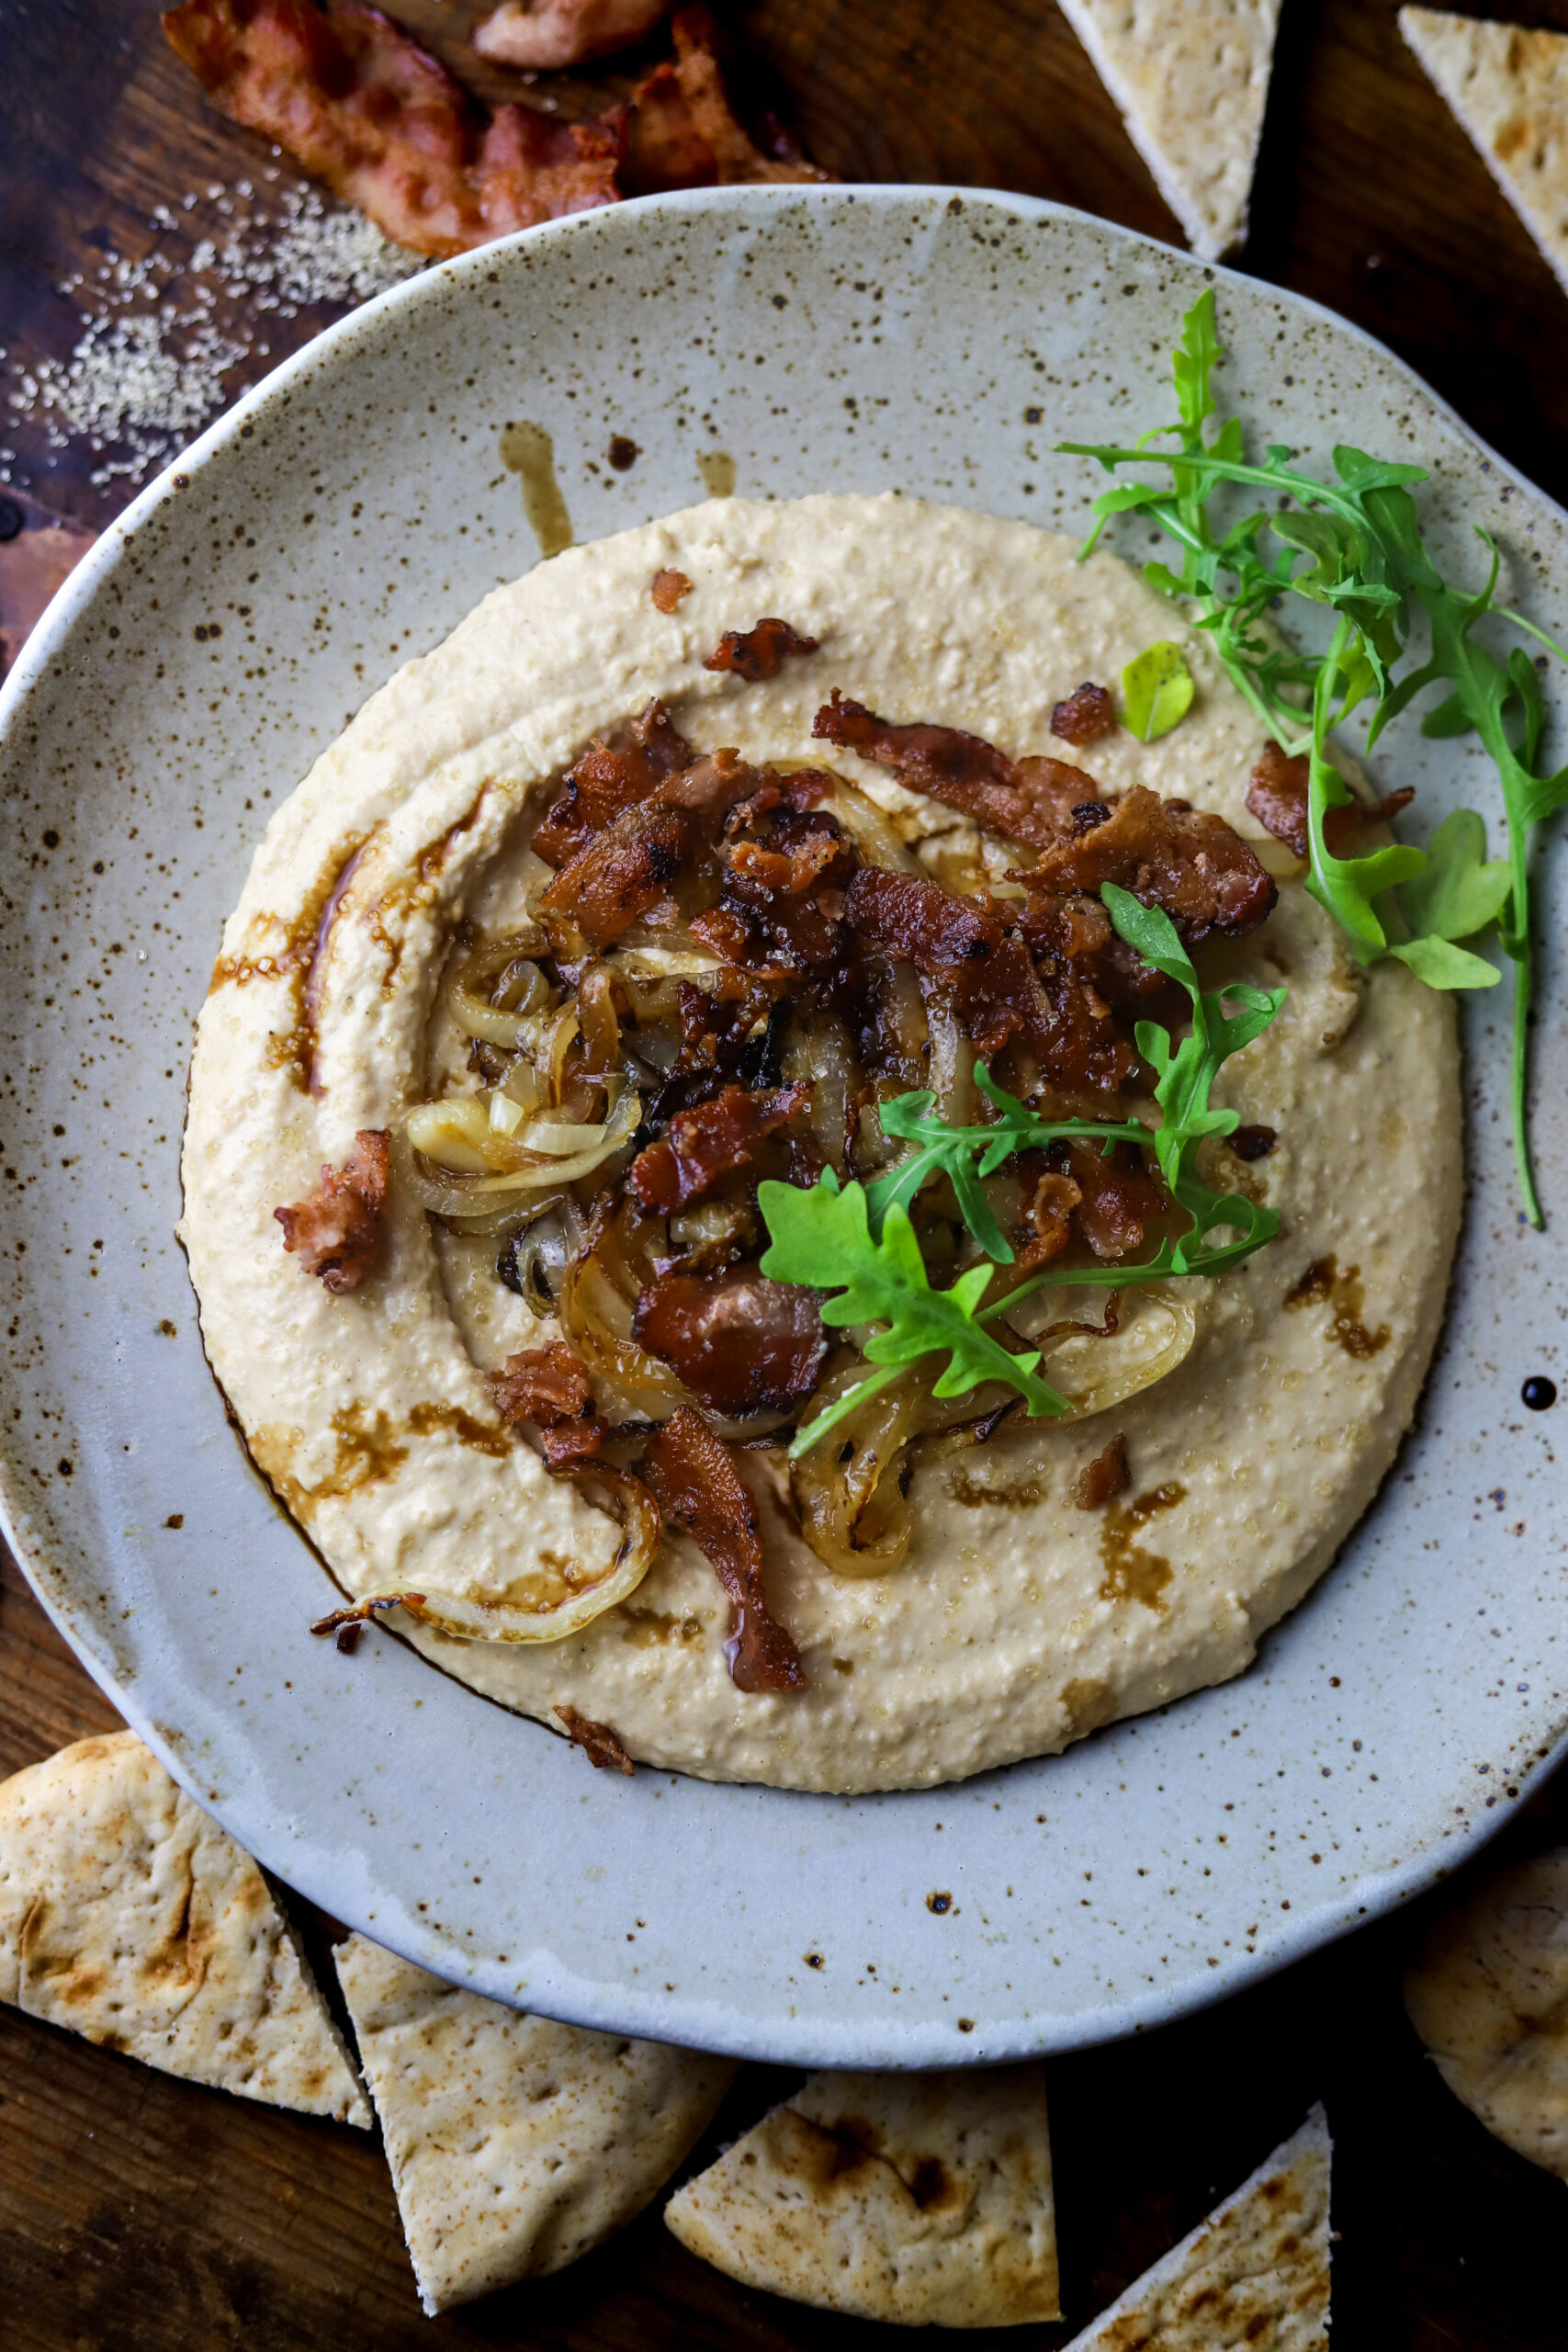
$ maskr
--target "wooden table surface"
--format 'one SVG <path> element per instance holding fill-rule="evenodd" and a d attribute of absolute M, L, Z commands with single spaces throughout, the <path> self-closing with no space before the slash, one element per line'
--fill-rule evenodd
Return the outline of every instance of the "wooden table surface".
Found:
<path fill-rule="evenodd" d="M 0 2008 L 0 2331 L 30 2352 L 198 2352 L 201 2347 L 530 2345 L 573 2352 L 658 2352 L 658 2347 L 847 2347 L 895 2337 L 738 2290 L 679 2249 L 653 2213 L 569 2272 L 430 2324 L 420 2317 L 383 2160 L 372 2139 L 182 2085 Z M 1056 2346 L 1235 2185 L 1323 2097 L 1335 2132 L 1336 2343 L 1392 2352 L 1540 2352 L 1568 2340 L 1568 2241 L 1562 2185 L 1495 2143 L 1443 2088 L 1402 2015 L 1399 1973 L 1430 1898 L 1196 2019 L 1054 2064 L 1051 2082 L 1066 2326 L 953 2340 Z M 1330 304 L 1398 349 L 1497 447 L 1560 498 L 1568 497 L 1568 303 L 1395 33 L 1395 0 L 1287 0 L 1245 267 Z M 267 151 L 211 114 L 164 45 L 146 0 L 0 0 L 7 125 L 0 159 L 0 447 L 15 453 L 0 493 L 0 653 L 15 650 L 34 605 L 130 494 L 126 482 L 93 483 L 101 458 L 77 444 L 58 450 L 8 397 L 28 368 L 69 354 L 82 323 L 61 282 L 113 254 L 182 253 L 211 225 L 209 189 L 262 176 Z M 954 182 L 1039 192 L 1175 242 L 1176 232 L 1076 40 L 1050 0 L 757 0 L 724 12 L 750 45 L 760 91 L 791 113 L 815 159 L 847 178 Z M 118 1720 L 6 1559 L 0 1582 L 0 1772 Z M 1568 1838 L 1568 1777 L 1510 1820 L 1491 1859 Z M 459 62 L 470 0 L 397 0 L 391 10 Z M 748 2069 L 695 2163 L 788 2086 L 788 2075 Z M 321 307 L 272 325 L 272 355 L 226 379 L 232 393 L 333 314 Z M 1568 30 L 1568 0 L 1547 0 L 1529 20 Z M 566 109 L 585 111 L 606 85 L 567 83 Z M 516 96 L 509 76 L 470 71 L 475 86 Z M 175 210 L 175 229 L 152 230 L 156 205 Z"/>

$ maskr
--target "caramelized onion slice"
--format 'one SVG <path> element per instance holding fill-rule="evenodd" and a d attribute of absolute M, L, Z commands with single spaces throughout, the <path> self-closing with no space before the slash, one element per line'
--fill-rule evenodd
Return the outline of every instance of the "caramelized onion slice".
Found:
<path fill-rule="evenodd" d="M 1114 1408 L 1173 1373 L 1190 1352 L 1197 1337 L 1198 1319 L 1195 1305 L 1188 1291 L 1172 1285 L 1155 1284 L 1121 1293 L 1121 1323 L 1109 1336 L 1091 1323 L 1053 1324 L 1032 1335 L 1042 1352 L 1041 1374 L 1070 1403 L 1066 1420 L 1084 1419 Z M 1060 1316 L 1063 1292 L 1056 1290 L 1035 1295 L 1053 1301 L 1053 1315 Z M 1091 1291 L 1094 1311 L 1098 1311 L 1105 1294 Z"/>
<path fill-rule="evenodd" d="M 919 1430 L 931 1401 L 931 1384 L 941 1365 L 937 1359 L 924 1367 L 917 1365 L 867 1400 L 822 1442 L 791 1466 L 792 1489 L 803 1536 L 818 1557 L 837 1575 L 854 1577 L 880 1577 L 900 1566 L 912 1534 L 910 1514 L 897 1475 L 897 1460 Z M 857 1357 L 826 1380 L 812 1400 L 812 1411 L 824 1409 L 866 1377 L 866 1364 Z"/>
<path fill-rule="evenodd" d="M 605 1611 L 626 1600 L 641 1582 L 656 1555 L 661 1526 L 658 1507 L 647 1487 L 629 1473 L 595 1461 L 563 1473 L 615 1513 L 624 1528 L 623 1539 L 605 1573 L 592 1581 L 574 1584 L 570 1570 L 541 1577 L 537 1600 L 509 1598 L 495 1601 L 439 1593 L 403 1596 L 400 1602 L 407 1614 L 442 1633 L 464 1639 L 520 1644 L 557 1642 L 579 1632 Z"/>

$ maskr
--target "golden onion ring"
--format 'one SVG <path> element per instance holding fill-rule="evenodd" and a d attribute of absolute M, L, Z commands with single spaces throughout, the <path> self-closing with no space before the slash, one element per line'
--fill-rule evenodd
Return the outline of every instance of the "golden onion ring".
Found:
<path fill-rule="evenodd" d="M 577 1633 L 603 1612 L 626 1600 L 643 1579 L 655 1556 L 660 1535 L 660 1518 L 653 1497 L 635 1476 L 604 1464 L 588 1464 L 561 1474 L 584 1488 L 601 1487 L 626 1532 L 607 1571 L 585 1586 L 573 1588 L 569 1577 L 558 1579 L 568 1586 L 564 1597 L 533 1603 L 513 1600 L 485 1601 L 464 1595 L 423 1593 L 400 1598 L 405 1613 L 440 1632 L 458 1638 L 522 1644 L 556 1642 Z"/>

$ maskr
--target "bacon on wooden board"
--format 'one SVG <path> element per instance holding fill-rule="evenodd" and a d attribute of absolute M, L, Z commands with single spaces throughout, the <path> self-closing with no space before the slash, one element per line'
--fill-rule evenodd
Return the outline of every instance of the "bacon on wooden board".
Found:
<path fill-rule="evenodd" d="M 547 1459 L 554 1468 L 589 1458 L 600 1450 L 608 1427 L 594 1407 L 591 1379 L 585 1364 L 568 1342 L 558 1340 L 510 1356 L 499 1373 L 489 1374 L 487 1385 L 497 1408 L 507 1423 L 530 1422 L 538 1430 Z"/>
<path fill-rule="evenodd" d="M 665 1273 L 642 1289 L 634 1310 L 633 1331 L 638 1344 L 671 1365 L 686 1387 L 708 1408 L 729 1419 L 792 1408 L 813 1392 L 829 1352 L 817 1292 L 801 1285 L 771 1281 L 749 1264 L 709 1274 Z"/>
<path fill-rule="evenodd" d="M 1251 769 L 1246 797 L 1247 808 L 1271 835 L 1287 844 L 1299 858 L 1310 855 L 1308 812 L 1310 763 L 1305 755 L 1288 756 L 1277 742 L 1268 743 Z M 1359 800 L 1331 808 L 1324 815 L 1324 839 L 1330 853 L 1340 854 L 1359 828 L 1390 820 L 1415 798 L 1413 787 L 1403 787 L 1372 805 Z"/>
<path fill-rule="evenodd" d="M 762 1583 L 762 1555 L 754 1507 L 727 1448 L 699 1413 L 683 1407 L 660 1427 L 643 1460 L 640 1474 L 652 1491 L 665 1519 L 689 1534 L 714 1566 L 731 1604 L 731 1633 L 726 1646 L 731 1679 L 745 1692 L 781 1691 L 806 1688 L 806 1675 L 792 1636 L 770 1615 Z"/>
<path fill-rule="evenodd" d="M 444 67 L 379 11 L 350 0 L 318 8 L 310 0 L 187 0 L 162 18 L 168 40 L 221 111 L 282 147 L 338 196 L 362 209 L 393 242 L 436 258 L 450 257 L 513 231 L 616 200 L 623 128 L 618 120 L 570 124 L 519 106 L 501 105 L 488 121 Z"/>
<path fill-rule="evenodd" d="M 623 194 L 640 195 L 690 187 L 764 182 L 822 182 L 832 176 L 806 163 L 790 141 L 778 137 L 772 154 L 764 153 L 742 128 L 729 105 L 715 49 L 715 27 L 706 7 L 684 8 L 673 20 L 674 60 L 656 66 L 637 86 L 629 103 L 621 179 Z"/>
<path fill-rule="evenodd" d="M 526 71 L 559 71 L 633 45 L 648 35 L 671 6 L 671 0 L 506 0 L 473 29 L 472 44 L 477 53 L 491 62 Z"/>
<path fill-rule="evenodd" d="M 719 1180 L 750 1165 L 758 1146 L 812 1100 L 811 1084 L 797 1084 L 753 1092 L 731 1083 L 707 1103 L 679 1111 L 671 1118 L 668 1134 L 645 1148 L 632 1164 L 627 1180 L 644 1208 L 658 1215 L 673 1215 L 698 1199 Z"/>
<path fill-rule="evenodd" d="M 323 1165 L 320 1185 L 304 1202 L 276 1208 L 273 1215 L 283 1228 L 285 1250 L 299 1257 L 305 1271 L 320 1277 L 329 1291 L 343 1295 L 356 1290 L 378 1253 L 389 1169 L 389 1137 L 385 1131 L 360 1130 L 344 1167 L 336 1172 Z"/>

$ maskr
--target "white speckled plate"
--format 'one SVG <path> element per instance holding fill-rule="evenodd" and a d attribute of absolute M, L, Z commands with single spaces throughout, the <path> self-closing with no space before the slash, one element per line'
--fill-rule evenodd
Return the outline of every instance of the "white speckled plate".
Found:
<path fill-rule="evenodd" d="M 896 487 L 1076 529 L 1093 483 L 1053 442 L 1138 431 L 1168 410 L 1167 356 L 1179 311 L 1217 277 L 1233 384 L 1255 424 L 1320 457 L 1337 437 L 1426 461 L 1450 560 L 1479 569 L 1470 520 L 1500 536 L 1515 599 L 1547 626 L 1568 622 L 1568 519 L 1488 454 L 1401 364 L 1313 307 L 1055 207 L 938 189 L 710 191 L 588 214 L 432 270 L 325 335 L 220 423 L 97 544 L 28 648 L 3 695 L 6 1283 L 11 1338 L 0 1401 L 6 1521 L 38 1589 L 86 1664 L 195 1794 L 283 1878 L 385 1943 L 491 1994 L 579 2021 L 806 2064 L 941 2065 L 1086 2042 L 1172 2016 L 1278 1965 L 1427 1884 L 1500 1821 L 1568 1724 L 1568 1553 L 1551 1519 L 1557 1413 L 1522 1411 L 1520 1381 L 1543 1371 L 1567 1385 L 1568 978 L 1550 920 L 1534 1129 L 1554 1227 L 1542 1238 L 1518 1223 L 1508 1161 L 1499 1005 L 1470 1008 L 1472 1202 L 1450 1326 L 1421 1418 L 1383 1496 L 1334 1570 L 1243 1678 L 1038 1762 L 936 1792 L 846 1801 L 591 1770 L 563 1742 L 459 1688 L 380 1631 L 349 1658 L 305 1630 L 329 1597 L 322 1571 L 248 1465 L 206 1367 L 173 1223 L 191 1023 L 264 818 L 372 688 L 537 552 L 497 440 L 509 419 L 547 426 L 580 538 L 688 504 L 716 450 L 747 492 Z M 1379 772 L 1421 784 L 1424 819 L 1491 786 L 1477 750 L 1423 743 L 1402 727 Z M 640 445 L 630 471 L 604 462 L 613 433 Z"/>

